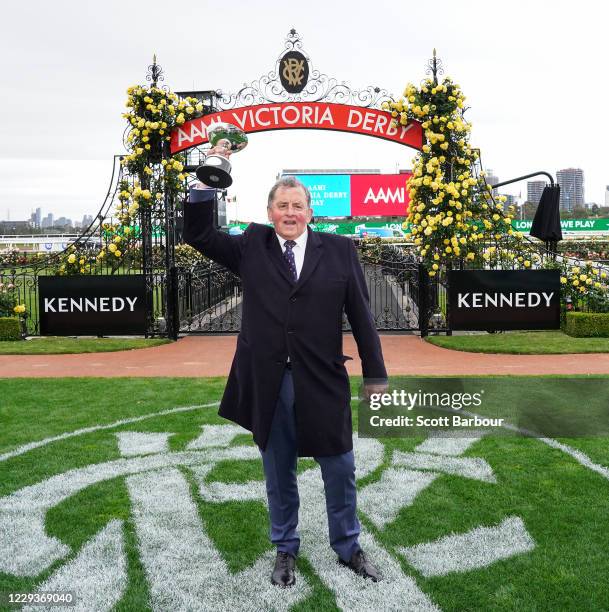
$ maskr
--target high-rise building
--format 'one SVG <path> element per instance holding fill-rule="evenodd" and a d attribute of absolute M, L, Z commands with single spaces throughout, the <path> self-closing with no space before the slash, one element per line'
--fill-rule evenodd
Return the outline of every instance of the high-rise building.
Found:
<path fill-rule="evenodd" d="M 570 212 L 577 206 L 583 207 L 585 205 L 584 194 L 584 177 L 582 169 L 570 168 L 557 171 L 557 181 L 560 187 L 560 210 Z"/>
<path fill-rule="evenodd" d="M 607 207 L 609 207 L 609 185 L 606 186 L 605 194 L 605 198 L 604 199 L 606 208 Z"/>
<path fill-rule="evenodd" d="M 35 212 L 35 216 L 34 223 L 36 228 L 40 228 L 41 226 L 42 216 L 41 209 L 42 208 L 38 207 Z"/>
<path fill-rule="evenodd" d="M 55 226 L 58 227 L 72 227 L 72 220 L 68 218 L 63 217 L 59 217 L 55 222 Z"/>
<path fill-rule="evenodd" d="M 83 216 L 82 223 L 82 227 L 85 228 L 89 226 L 92 222 L 93 220 L 93 216 L 88 214 L 86 214 Z"/>
<path fill-rule="evenodd" d="M 54 217 L 53 213 L 48 213 L 46 217 L 43 218 L 41 224 L 41 228 L 49 228 L 53 226 L 54 221 Z"/>
<path fill-rule="evenodd" d="M 527 181 L 527 202 L 534 203 L 532 204 L 538 205 L 542 195 L 544 189 L 548 184 L 544 181 Z"/>

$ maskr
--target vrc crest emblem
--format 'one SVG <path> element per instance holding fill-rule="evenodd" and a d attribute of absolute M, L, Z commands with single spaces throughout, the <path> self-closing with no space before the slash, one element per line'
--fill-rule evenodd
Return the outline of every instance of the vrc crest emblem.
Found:
<path fill-rule="evenodd" d="M 285 53 L 279 61 L 279 76 L 283 87 L 289 93 L 300 93 L 305 87 L 308 81 L 309 75 L 309 66 L 306 57 L 300 51 L 292 50 Z"/>

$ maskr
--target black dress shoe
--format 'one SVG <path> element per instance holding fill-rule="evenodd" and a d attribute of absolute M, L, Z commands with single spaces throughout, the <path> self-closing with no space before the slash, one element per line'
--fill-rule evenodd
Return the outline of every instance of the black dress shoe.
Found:
<path fill-rule="evenodd" d="M 277 552 L 275 564 L 271 579 L 272 584 L 284 587 L 292 587 L 295 583 L 295 558 L 285 552 Z"/>
<path fill-rule="evenodd" d="M 379 572 L 367 559 L 363 551 L 361 549 L 354 553 L 348 563 L 339 558 L 339 563 L 342 565 L 347 567 L 360 576 L 371 579 L 373 582 L 377 582 L 381 580 Z"/>

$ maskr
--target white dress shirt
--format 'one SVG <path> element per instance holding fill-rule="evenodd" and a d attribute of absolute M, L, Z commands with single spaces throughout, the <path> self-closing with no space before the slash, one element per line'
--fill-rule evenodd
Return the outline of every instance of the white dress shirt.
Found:
<path fill-rule="evenodd" d="M 294 256 L 297 274 L 298 279 L 300 276 L 303 265 L 308 234 L 308 229 L 304 229 L 306 230 L 295 240 L 296 244 L 292 249 Z M 285 244 L 286 240 L 277 234 L 276 235 L 279 241 L 282 253 L 285 253 Z"/>

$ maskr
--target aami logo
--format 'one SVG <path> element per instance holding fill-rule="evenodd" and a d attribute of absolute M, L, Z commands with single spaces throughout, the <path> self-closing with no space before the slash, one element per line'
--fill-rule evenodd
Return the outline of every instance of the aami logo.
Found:
<path fill-rule="evenodd" d="M 393 216 L 404 216 L 408 213 L 409 195 L 406 184 L 411 175 L 409 172 L 404 174 L 376 175 L 351 175 L 351 195 L 352 201 L 351 212 L 352 216 L 366 216 L 370 215 Z"/>
<path fill-rule="evenodd" d="M 376 204 L 380 202 L 386 204 L 399 202 L 398 203 L 404 204 L 404 197 L 405 189 L 404 187 L 393 190 L 389 188 L 386 189 L 380 188 L 376 191 L 371 187 L 366 195 L 364 202 L 366 204 L 372 203 Z"/>

